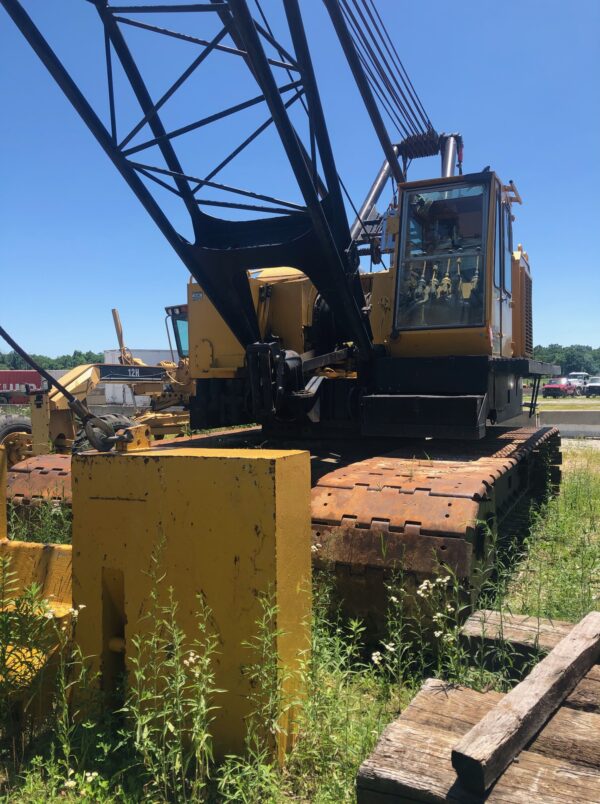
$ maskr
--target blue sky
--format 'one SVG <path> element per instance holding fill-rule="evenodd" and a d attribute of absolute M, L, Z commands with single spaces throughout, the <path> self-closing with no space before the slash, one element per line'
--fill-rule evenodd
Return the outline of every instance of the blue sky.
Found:
<path fill-rule="evenodd" d="M 600 115 L 597 86 L 600 75 L 600 1 L 523 0 L 410 3 L 405 0 L 378 0 L 378 6 L 436 130 L 461 131 L 465 141 L 465 171 L 474 172 L 489 164 L 504 180 L 514 179 L 525 203 L 516 209 L 515 238 L 529 251 L 534 277 L 534 342 L 586 343 L 600 347 L 600 269 L 596 244 L 599 229 Z M 187 272 L 2 9 L 0 9 L 0 94 L 4 106 L 0 120 L 0 321 L 29 351 L 54 355 L 78 348 L 100 350 L 116 346 L 110 308 L 118 306 L 130 347 L 165 347 L 164 305 L 185 301 Z M 302 0 L 301 4 L 339 171 L 356 203 L 360 203 L 383 158 L 320 0 Z M 107 120 L 101 34 L 93 7 L 82 0 L 25 0 L 24 5 Z M 249 83 L 243 90 L 223 59 L 165 106 L 175 126 L 257 93 Z M 273 139 L 258 146 L 222 179 L 250 188 L 260 178 L 266 191 L 293 200 L 300 198 Z M 160 95 L 199 51 L 195 45 L 151 51 L 155 35 L 135 31 L 130 44 L 145 67 L 153 98 Z M 248 114 L 243 132 L 230 122 L 202 130 L 184 150 L 184 168 L 194 175 L 215 164 L 265 113 L 257 108 Z M 123 134 L 138 120 L 127 97 L 119 98 Z M 438 174 L 438 159 L 415 162 L 409 178 Z M 280 0 L 264 0 L 263 5 L 277 26 Z"/>

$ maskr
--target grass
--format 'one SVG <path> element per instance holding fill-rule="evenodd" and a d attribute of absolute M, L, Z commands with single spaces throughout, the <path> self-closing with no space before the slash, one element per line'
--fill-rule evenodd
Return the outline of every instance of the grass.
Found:
<path fill-rule="evenodd" d="M 416 613 L 408 620 L 405 587 L 401 573 L 389 581 L 386 636 L 377 650 L 367 652 L 362 623 L 343 621 L 332 604 L 332 577 L 317 573 L 313 582 L 312 648 L 301 669 L 307 696 L 295 722 L 296 741 L 283 768 L 273 759 L 271 747 L 281 704 L 274 631 L 275 609 L 265 595 L 256 638 L 247 646 L 254 657 L 247 667 L 256 688 L 268 692 L 254 703 L 244 753 L 215 764 L 211 748 L 211 721 L 221 693 L 215 688 L 213 667 L 219 651 L 210 627 L 210 611 L 198 600 L 196 633 L 187 639 L 177 626 L 177 603 L 171 592 L 163 606 L 155 596 L 148 611 L 154 626 L 149 637 L 132 645 L 132 670 L 123 683 L 119 705 L 99 698 L 84 720 L 76 715 L 70 693 L 75 686 L 93 698 L 93 680 L 85 678 L 85 662 L 77 655 L 68 656 L 56 670 L 54 704 L 44 728 L 15 738 L 14 721 L 9 716 L 17 690 L 6 688 L 0 726 L 0 801 L 108 801 L 307 802 L 327 803 L 354 801 L 354 781 L 359 764 L 369 755 L 382 729 L 408 704 L 426 677 L 433 676 L 483 689 L 507 689 L 514 681 L 510 646 L 501 646 L 501 671 L 489 672 L 488 656 L 468 657 L 459 638 L 465 598 L 456 579 L 446 572 L 420 585 L 409 607 Z M 529 533 L 515 560 L 496 567 L 483 584 L 483 605 L 545 617 L 576 621 L 589 610 L 600 608 L 600 450 L 580 445 L 566 449 L 562 489 L 536 515 Z M 0 624 L 0 642 L 43 645 L 56 635 L 37 590 L 28 590 L 19 601 L 11 597 L 9 567 L 5 567 L 6 582 L 0 585 L 0 608 L 7 612 Z M 38 525 L 69 540 L 69 517 L 47 508 Z M 11 536 L 24 532 L 11 516 Z M 156 587 L 161 583 L 157 558 Z"/>
<path fill-rule="evenodd" d="M 549 501 L 536 517 L 525 543 L 525 554 L 509 586 L 507 603 L 512 610 L 540 617 L 576 621 L 592 610 L 600 610 L 600 449 L 581 443 L 564 451 L 563 478 L 559 495 Z"/>
<path fill-rule="evenodd" d="M 66 544 L 71 543 L 72 515 L 70 507 L 58 501 L 43 501 L 38 504 L 26 506 L 19 506 L 9 503 L 7 507 L 7 521 L 9 538 L 17 540 L 41 543 L 51 543 Z"/>
<path fill-rule="evenodd" d="M 577 397 L 573 396 L 569 397 L 551 398 L 553 397 L 543 398 L 541 391 L 538 398 L 537 407 L 538 411 L 551 410 L 600 410 L 600 396 L 590 397 L 589 398 L 584 395 Z M 524 393 L 523 401 L 527 405 L 531 400 L 531 394 Z"/>

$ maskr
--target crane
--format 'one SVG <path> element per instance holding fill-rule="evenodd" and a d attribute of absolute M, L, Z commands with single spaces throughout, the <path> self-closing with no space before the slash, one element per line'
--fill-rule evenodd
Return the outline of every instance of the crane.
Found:
<path fill-rule="evenodd" d="M 335 455 L 336 470 L 316 460 L 312 505 L 314 536 L 324 561 L 385 573 L 402 555 L 406 572 L 427 576 L 436 560 L 450 562 L 460 577 L 470 577 L 487 554 L 486 543 L 521 498 L 539 492 L 548 464 L 558 463 L 559 434 L 554 428 L 497 428 L 522 412 L 524 377 L 532 378 L 535 399 L 541 376 L 557 368 L 532 359 L 532 276 L 527 253 L 512 242 L 513 205 L 522 202 L 514 182 L 504 184 L 492 170 L 463 174 L 463 137 L 435 131 L 373 0 L 323 0 L 335 41 L 342 51 L 385 161 L 351 224 L 304 22 L 307 13 L 296 0 L 275 3 L 286 38 L 276 37 L 260 2 L 228 0 L 110 5 L 107 0 L 90 0 L 104 47 L 108 120 L 104 122 L 18 0 L 0 2 L 194 279 L 189 295 L 190 367 L 198 392 L 190 407 L 192 426 L 238 425 L 242 419 L 261 423 L 260 436 L 232 435 L 234 443 L 288 443 L 299 438 L 318 457 Z M 227 56 L 256 93 L 217 110 L 189 105 L 189 122 L 169 123 L 170 100 L 203 72 L 210 82 L 210 63 Z M 264 134 L 274 135 L 290 169 L 297 200 L 284 200 L 259 188 L 241 188 L 223 178 Z M 174 82 L 157 97 L 131 44 L 132 33 L 144 32 L 149 53 L 157 42 L 194 47 L 196 55 Z M 183 143 L 196 132 L 229 120 L 259 108 L 266 114 L 224 157 Z M 412 159 L 441 154 L 441 174 L 424 181 L 408 182 L 407 171 Z M 234 337 L 232 365 L 214 360 L 219 340 Z M 361 255 L 377 260 L 388 253 L 389 268 L 367 274 L 361 271 Z M 136 123 L 123 128 L 118 111 L 123 85 Z M 207 414 L 207 401 L 213 394 L 234 396 L 237 404 L 217 405 L 218 417 Z M 383 215 L 375 207 L 391 181 L 393 199 Z M 302 313 L 282 290 L 292 284 L 302 298 Z M 379 592 L 368 583 L 368 615 Z M 211 343 L 212 356 L 199 358 L 199 343 Z M 192 236 L 184 236 L 176 224 L 184 216 Z M 381 555 L 382 531 L 394 546 Z M 365 600 L 364 590 L 347 593 L 348 600 Z M 192 159 L 213 158 L 212 165 L 193 166 Z M 399 136 L 389 136 L 386 117 Z"/>

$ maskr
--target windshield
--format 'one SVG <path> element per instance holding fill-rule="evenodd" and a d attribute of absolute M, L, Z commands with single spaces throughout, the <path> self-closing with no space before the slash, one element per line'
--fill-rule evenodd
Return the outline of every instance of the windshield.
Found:
<path fill-rule="evenodd" d="M 561 385 L 567 384 L 568 382 L 567 378 L 553 378 L 549 380 L 548 384 Z"/>
<path fill-rule="evenodd" d="M 402 329 L 483 325 L 484 321 L 483 287 L 484 283 L 484 217 L 487 195 L 487 185 L 464 185 L 448 189 L 420 190 L 406 193 L 404 200 L 402 251 L 400 259 L 396 327 Z"/>
<path fill-rule="evenodd" d="M 592 376 L 589 381 L 589 383 L 598 384 L 600 384 L 600 376 Z"/>

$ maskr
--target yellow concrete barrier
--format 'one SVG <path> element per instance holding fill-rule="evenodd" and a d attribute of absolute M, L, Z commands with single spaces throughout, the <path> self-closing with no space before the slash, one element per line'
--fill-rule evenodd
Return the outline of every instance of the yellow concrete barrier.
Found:
<path fill-rule="evenodd" d="M 115 454 L 75 456 L 73 464 L 73 596 L 75 608 L 83 604 L 75 635 L 84 655 L 96 657 L 105 690 L 114 689 L 121 671 L 131 668 L 132 637 L 147 634 L 154 624 L 146 618 L 152 585 L 152 554 L 159 549 L 162 580 L 156 587 L 164 605 L 169 587 L 173 588 L 179 624 L 190 640 L 196 632 L 197 595 L 201 595 L 212 613 L 211 625 L 218 637 L 218 653 L 214 664 L 216 687 L 225 691 L 215 697 L 214 750 L 217 757 L 243 750 L 250 693 L 261 695 L 261 690 L 251 690 L 246 666 L 256 659 L 243 644 L 257 635 L 261 593 L 270 593 L 277 608 L 277 654 L 282 677 L 287 678 L 288 693 L 298 696 L 296 669 L 309 647 L 311 594 L 310 589 L 310 474 L 308 453 L 295 451 L 164 449 Z M 277 746 L 280 755 L 289 739 L 282 733 Z"/>

